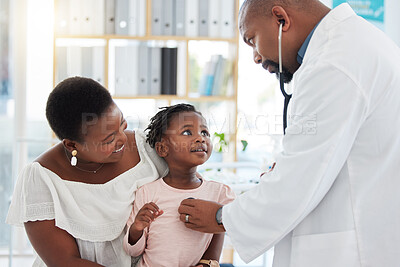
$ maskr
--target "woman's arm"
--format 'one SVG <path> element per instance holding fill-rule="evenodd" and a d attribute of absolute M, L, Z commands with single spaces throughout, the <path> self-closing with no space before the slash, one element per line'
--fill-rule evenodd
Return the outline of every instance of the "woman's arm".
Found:
<path fill-rule="evenodd" d="M 81 259 L 77 244 L 74 238 L 67 232 L 55 226 L 55 220 L 43 220 L 45 221 L 24 222 L 26 232 L 33 247 L 40 257 L 48 267 L 56 266 L 57 267 L 69 266 L 84 267 L 98 267 L 102 265 L 82 259 Z"/>

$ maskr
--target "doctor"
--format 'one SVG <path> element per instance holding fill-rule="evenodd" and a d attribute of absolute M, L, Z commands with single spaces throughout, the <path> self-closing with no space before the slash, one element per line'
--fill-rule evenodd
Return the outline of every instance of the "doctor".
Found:
<path fill-rule="evenodd" d="M 221 232 L 226 231 L 239 254 L 247 263 L 275 245 L 274 266 L 321 267 L 383 266 L 388 267 L 399 266 L 400 256 L 400 50 L 385 34 L 355 14 L 348 4 L 342 4 L 331 11 L 317 0 L 247 0 L 241 8 L 239 16 L 239 29 L 244 41 L 253 48 L 255 62 L 271 73 L 278 73 L 281 62 L 283 81 L 292 83 L 293 92 L 288 111 L 288 124 L 283 141 L 283 151 L 277 156 L 275 169 L 262 177 L 259 185 L 238 197 L 234 202 L 225 206 L 201 200 L 190 199 L 182 201 L 179 211 L 181 220 L 191 229 L 206 232 Z M 281 61 L 279 59 L 279 35 L 281 35 Z"/>

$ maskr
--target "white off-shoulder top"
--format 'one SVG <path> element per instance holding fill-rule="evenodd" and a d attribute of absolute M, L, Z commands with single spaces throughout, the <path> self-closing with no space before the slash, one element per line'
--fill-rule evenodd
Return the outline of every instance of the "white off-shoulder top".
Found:
<path fill-rule="evenodd" d="M 125 232 L 125 226 L 131 212 L 136 190 L 143 185 L 167 174 L 167 165 L 145 141 L 145 133 L 136 130 L 135 137 L 140 159 L 137 165 L 104 184 L 92 184 L 63 180 L 58 175 L 36 162 L 30 164 L 23 169 L 18 177 L 6 222 L 13 225 L 22 226 L 24 222 L 42 220 L 55 220 L 55 225 L 71 234 L 76 239 L 79 249 L 82 258 L 110 267 L 118 267 L 131 266 L 131 257 L 124 252 L 123 245 L 123 239 Z M 46 266 L 38 256 L 32 266 Z"/>

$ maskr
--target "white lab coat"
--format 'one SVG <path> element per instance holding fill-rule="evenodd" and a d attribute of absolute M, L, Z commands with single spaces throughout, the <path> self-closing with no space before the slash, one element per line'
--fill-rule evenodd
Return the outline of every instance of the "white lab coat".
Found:
<path fill-rule="evenodd" d="M 307 49 L 303 63 L 293 77 L 293 95 L 290 108 L 291 119 L 283 140 L 283 151 L 277 156 L 275 169 L 262 177 L 260 184 L 223 208 L 223 222 L 235 248 L 247 263 L 275 245 L 274 267 L 352 267 L 358 266 L 389 267 L 400 266 L 400 53 L 399 48 L 380 31 L 355 14 L 348 4 L 342 4 L 330 12 L 317 27 Z"/>

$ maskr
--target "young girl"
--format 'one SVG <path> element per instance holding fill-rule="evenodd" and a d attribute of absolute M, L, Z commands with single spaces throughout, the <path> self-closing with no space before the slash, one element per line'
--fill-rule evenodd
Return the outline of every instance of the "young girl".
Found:
<path fill-rule="evenodd" d="M 162 178 L 139 188 L 136 194 L 133 211 L 127 224 L 129 229 L 124 240 L 124 248 L 132 257 L 144 254 L 137 266 L 164 266 L 168 267 L 209 266 L 219 266 L 218 262 L 221 252 L 224 238 L 223 234 L 210 234 L 202 233 L 188 229 L 179 219 L 178 207 L 183 199 L 190 198 L 204 199 L 226 204 L 234 199 L 234 193 L 228 186 L 214 181 L 206 181 L 196 172 L 197 166 L 207 161 L 212 151 L 212 146 L 208 129 L 204 117 L 190 104 L 178 104 L 170 107 L 165 107 L 154 116 L 146 130 L 149 130 L 146 140 L 166 162 L 169 168 L 169 173 Z M 190 223 L 190 217 L 186 219 L 186 223 Z"/>

